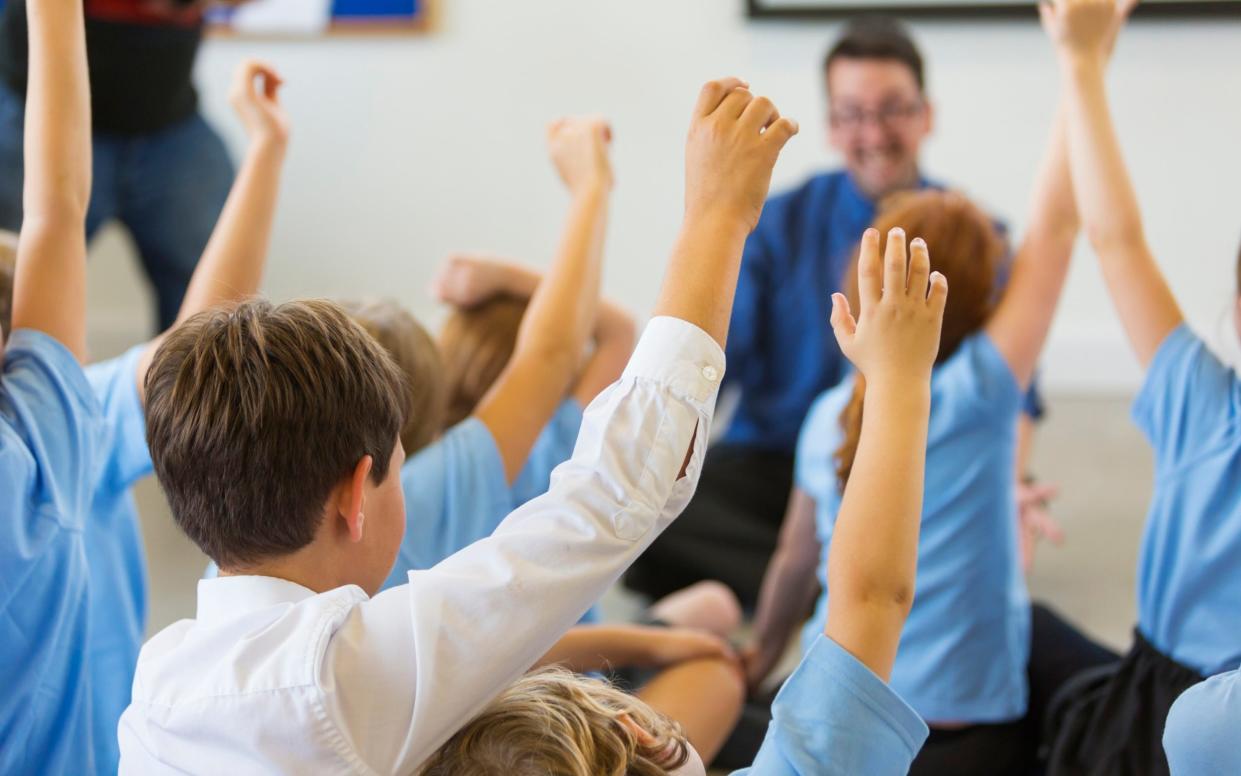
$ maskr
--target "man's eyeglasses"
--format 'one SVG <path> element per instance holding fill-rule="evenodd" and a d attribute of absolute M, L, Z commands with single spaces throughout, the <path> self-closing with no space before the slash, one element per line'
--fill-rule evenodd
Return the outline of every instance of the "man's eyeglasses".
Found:
<path fill-rule="evenodd" d="M 883 128 L 893 128 L 911 120 L 920 114 L 924 110 L 925 104 L 921 99 L 911 101 L 887 103 L 875 110 L 869 110 L 853 107 L 829 110 L 829 120 L 832 127 L 848 131 L 859 130 L 871 121 Z"/>

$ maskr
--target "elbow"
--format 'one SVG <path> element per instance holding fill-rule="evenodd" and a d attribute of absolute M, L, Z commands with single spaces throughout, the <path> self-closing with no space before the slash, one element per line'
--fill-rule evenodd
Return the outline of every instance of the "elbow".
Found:
<path fill-rule="evenodd" d="M 908 616 L 913 604 L 916 590 L 913 579 L 885 579 L 863 578 L 864 579 L 840 580 L 834 579 L 830 582 L 829 593 L 833 602 L 844 600 L 850 607 L 898 615 L 903 619 Z"/>

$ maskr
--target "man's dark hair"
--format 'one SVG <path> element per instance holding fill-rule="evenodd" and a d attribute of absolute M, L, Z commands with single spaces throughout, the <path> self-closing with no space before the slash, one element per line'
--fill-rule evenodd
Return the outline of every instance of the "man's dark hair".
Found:
<path fill-rule="evenodd" d="M 325 500 L 365 455 L 372 456 L 371 480 L 377 484 L 386 478 L 408 401 L 405 378 L 387 353 L 336 304 L 323 300 L 298 301 L 275 306 L 265 300 L 250 300 L 232 308 L 202 312 L 172 331 L 156 353 L 146 379 L 148 441 L 154 466 L 178 525 L 220 568 L 241 568 L 296 551 L 311 543 L 322 520 Z"/>
<path fill-rule="evenodd" d="M 824 75 L 829 71 L 833 63 L 840 59 L 885 60 L 900 62 L 909 68 L 915 77 L 919 91 L 925 91 L 924 61 L 921 54 L 904 26 L 894 18 L 882 16 L 868 16 L 850 22 L 829 51 L 824 61 Z"/>

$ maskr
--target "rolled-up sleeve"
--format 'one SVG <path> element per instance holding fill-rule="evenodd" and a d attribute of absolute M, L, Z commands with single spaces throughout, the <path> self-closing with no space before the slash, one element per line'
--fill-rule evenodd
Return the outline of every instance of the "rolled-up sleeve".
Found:
<path fill-rule="evenodd" d="M 508 515 L 493 534 L 429 569 L 409 572 L 409 584 L 387 590 L 358 608 L 335 637 L 327 653 L 336 679 L 330 712 L 365 763 L 379 772 L 410 771 L 535 662 L 585 612 L 688 503 L 700 473 L 715 402 L 725 365 L 723 351 L 705 332 L 683 320 L 661 317 L 650 321 L 621 380 L 600 394 L 586 410 L 572 458 L 554 470 L 549 491 Z"/>

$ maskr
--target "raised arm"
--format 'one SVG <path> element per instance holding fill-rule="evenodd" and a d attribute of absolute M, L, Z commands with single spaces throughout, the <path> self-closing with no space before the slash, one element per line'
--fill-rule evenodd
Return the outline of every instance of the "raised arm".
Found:
<path fill-rule="evenodd" d="M 843 295 L 835 294 L 832 324 L 841 348 L 865 379 L 865 411 L 856 459 L 842 498 L 828 557 L 828 617 L 824 633 L 886 681 L 890 676 L 902 630 L 914 596 L 930 401 L 930 373 L 937 353 L 948 284 L 938 272 L 928 278 L 930 263 L 925 243 L 915 238 L 907 270 L 904 232 L 896 228 L 888 235 L 886 257 L 880 261 L 878 232 L 872 229 L 863 236 L 859 266 L 860 318 L 855 322 Z"/>
<path fill-rule="evenodd" d="M 1100 262 L 1101 271 L 1130 343 L 1143 367 L 1147 367 L 1165 338 L 1185 320 L 1183 315 L 1147 244 L 1138 203 L 1116 136 L 1107 101 L 1104 66 L 1115 34 L 1112 0 L 1059 0 L 1044 10 L 1050 33 L 1056 43 L 1067 92 L 1068 141 L 1074 191 L 1081 208 L 1087 236 Z M 1130 0 L 1121 6 L 1120 14 L 1135 3 Z"/>
<path fill-rule="evenodd" d="M 567 119 L 554 123 L 549 130 L 550 153 L 573 198 L 558 253 L 543 282 L 535 289 L 519 330 L 512 358 L 489 392 L 481 400 L 474 414 L 490 429 L 503 460 L 508 482 L 513 482 L 521 470 L 534 443 L 560 403 L 576 371 L 596 316 L 608 201 L 612 181 L 607 149 L 611 131 L 601 120 Z"/>
<path fill-rule="evenodd" d="M 1024 390 L 1030 385 L 1059 301 L 1080 224 L 1069 173 L 1069 166 L 1063 109 L 1058 109 L 1052 124 L 1050 140 L 1035 184 L 1027 232 L 1015 256 L 1009 280 L 999 304 L 987 324 L 987 332 Z"/>
<path fill-rule="evenodd" d="M 25 117 L 23 215 L 14 285 L 12 327 L 40 330 L 64 344 L 81 362 L 85 356 L 86 249 L 85 224 L 92 186 L 91 119 L 82 0 L 28 0 L 29 72 Z"/>
<path fill-rule="evenodd" d="M 694 110 L 687 149 L 685 218 L 665 276 L 654 314 L 681 318 L 703 329 L 724 348 L 736 290 L 742 252 L 746 238 L 756 227 L 769 186 L 772 170 L 779 152 L 798 130 L 797 122 L 781 116 L 769 98 L 753 96 L 745 83 L 735 78 L 713 81 L 703 87 Z"/>
<path fill-rule="evenodd" d="M 230 102 L 246 130 L 248 145 L 242 164 L 224 207 L 192 277 L 174 327 L 193 315 L 223 303 L 244 299 L 257 293 L 266 263 L 289 132 L 288 118 L 278 100 L 278 91 L 283 81 L 271 65 L 247 59 L 237 68 L 230 94 Z M 144 398 L 145 375 L 155 352 L 164 338 L 162 334 L 150 342 L 138 364 L 136 377 L 140 396 Z"/>

